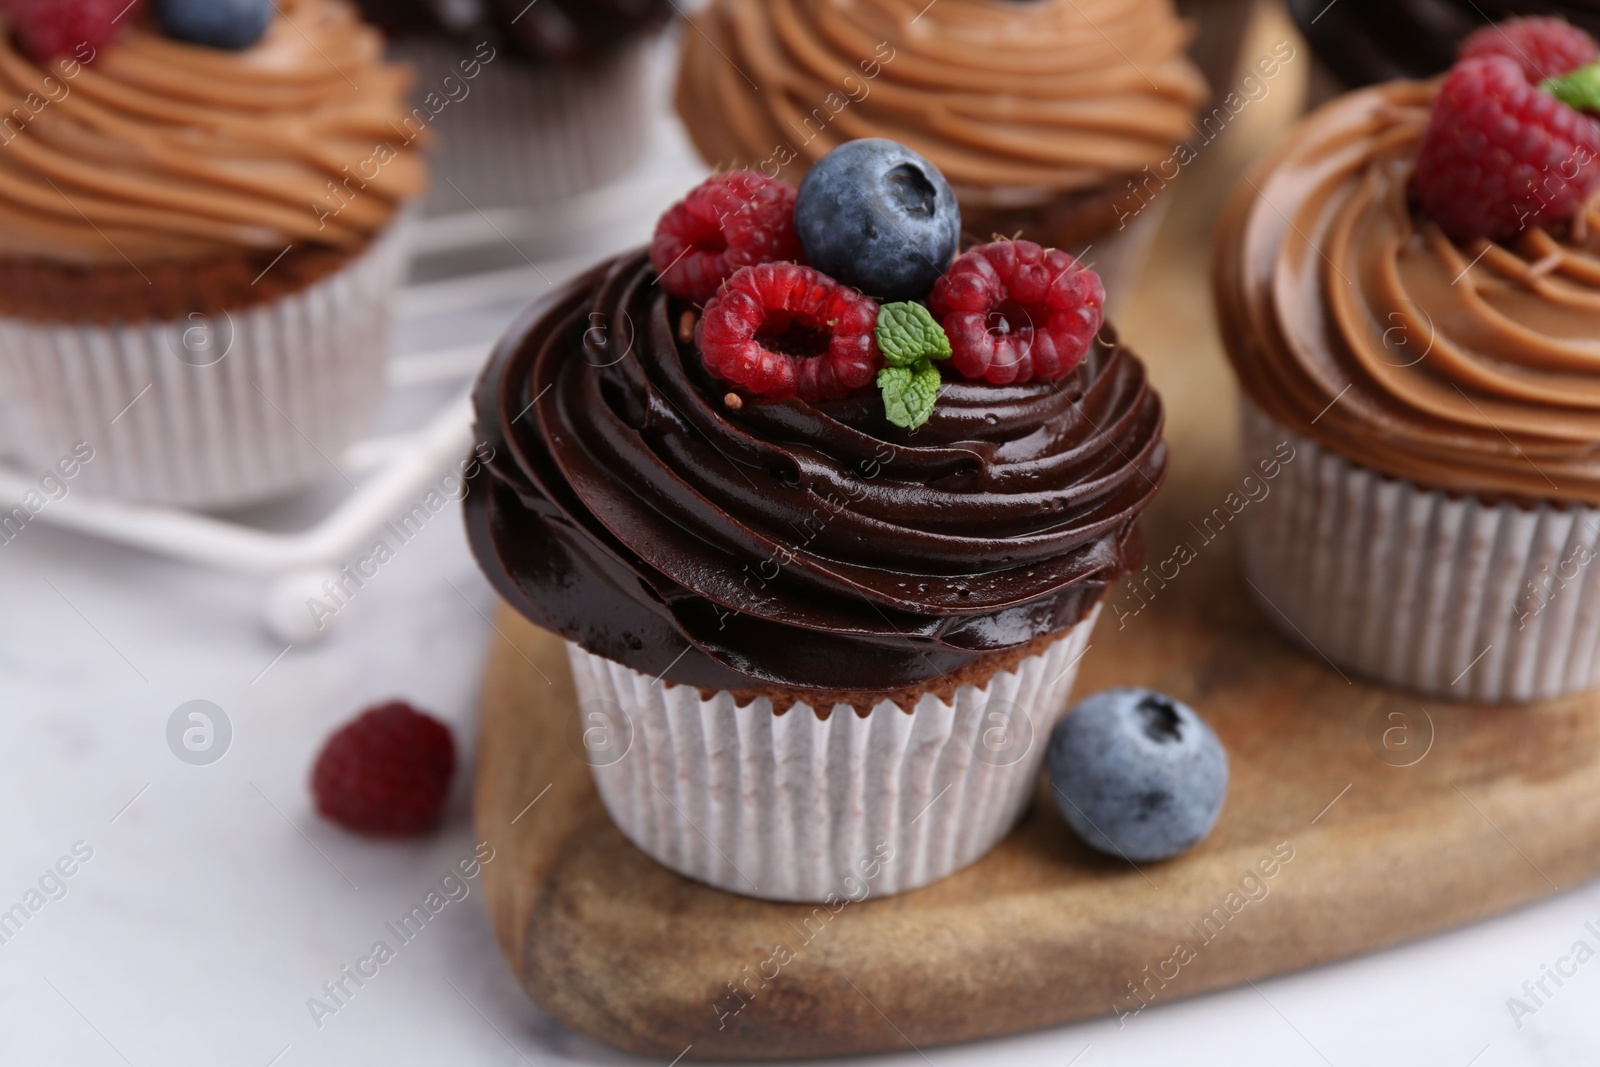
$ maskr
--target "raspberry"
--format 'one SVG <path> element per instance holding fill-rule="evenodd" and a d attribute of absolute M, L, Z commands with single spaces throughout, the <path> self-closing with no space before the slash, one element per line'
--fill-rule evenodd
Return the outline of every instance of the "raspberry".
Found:
<path fill-rule="evenodd" d="M 398 701 L 369 709 L 329 737 L 313 768 L 311 786 L 318 810 L 325 817 L 354 831 L 385 835 L 411 835 L 423 833 L 437 824 L 454 770 L 454 742 L 446 725 Z"/>
<path fill-rule="evenodd" d="M 967 379 L 982 379 L 994 385 L 1058 380 L 1072 371 L 1084 358 L 1103 321 L 1104 288 L 1099 277 L 1069 254 L 1022 239 L 977 246 L 959 256 L 934 288 L 930 304 L 950 340 L 955 368 Z"/>
<path fill-rule="evenodd" d="M 1560 18 L 1552 17 L 1528 17 L 1512 19 L 1477 30 L 1462 41 L 1458 58 L 1465 59 L 1498 55 L 1517 61 L 1529 83 L 1535 84 L 1564 74 L 1593 62 L 1600 54 L 1600 46 L 1589 34 Z"/>
<path fill-rule="evenodd" d="M 1459 61 L 1443 81 L 1417 156 L 1412 185 L 1418 204 L 1454 240 L 1464 242 L 1480 237 L 1502 240 L 1526 229 L 1570 218 L 1600 178 L 1600 123 L 1528 83 L 1519 64 L 1502 56 L 1489 56 Z"/>
<path fill-rule="evenodd" d="M 121 28 L 134 20 L 138 4 L 129 5 L 128 0 L 0 0 L 0 10 L 14 31 L 23 49 L 36 61 L 43 62 L 71 54 L 86 62 L 93 53 L 114 39 Z"/>
<path fill-rule="evenodd" d="M 740 269 L 706 305 L 694 335 L 707 371 L 767 399 L 782 400 L 797 397 L 808 402 L 842 398 L 870 383 L 881 361 L 874 338 L 878 309 L 877 303 L 811 268 L 787 263 L 769 263 Z"/>
<path fill-rule="evenodd" d="M 702 183 L 666 212 L 659 221 L 650 249 L 651 262 L 660 276 L 659 284 L 671 295 L 700 305 L 711 299 L 723 281 L 743 267 L 776 261 L 805 262 L 795 229 L 794 216 L 797 192 L 792 185 L 745 169 L 716 175 Z"/>

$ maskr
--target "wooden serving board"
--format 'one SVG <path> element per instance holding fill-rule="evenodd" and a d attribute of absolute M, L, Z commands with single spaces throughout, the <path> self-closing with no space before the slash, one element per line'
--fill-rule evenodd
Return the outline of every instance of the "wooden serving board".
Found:
<path fill-rule="evenodd" d="M 1225 812 L 1212 836 L 1186 857 L 1140 868 L 1099 856 L 1075 840 L 1044 790 L 1011 837 L 975 866 L 921 891 L 829 909 L 755 901 L 717 891 L 669 872 L 629 844 L 606 816 L 574 739 L 574 699 L 560 643 L 505 611 L 486 680 L 476 786 L 477 833 L 499 851 L 484 873 L 488 904 L 505 956 L 530 995 L 557 1020 L 618 1047 L 674 1058 L 777 1058 L 929 1047 L 1118 1012 L 1342 958 L 1498 913 L 1600 873 L 1600 720 L 1594 695 L 1520 710 L 1446 705 L 1343 680 L 1326 664 L 1277 637 L 1242 591 L 1231 535 L 1209 545 L 1123 629 L 1108 611 L 1084 661 L 1079 693 L 1125 682 L 1152 685 L 1192 703 L 1211 721 L 1230 753 L 1233 775 Z M 1151 542 L 1161 545 L 1175 515 L 1206 515 L 1211 497 L 1178 487 L 1159 506 Z"/>
<path fill-rule="evenodd" d="M 921 891 L 824 910 L 736 897 L 676 876 L 628 844 L 603 811 L 573 727 L 575 702 L 560 642 L 503 611 L 484 686 L 475 801 L 478 833 L 499 851 L 484 873 L 489 909 L 506 957 L 531 997 L 566 1026 L 629 1050 L 666 1057 L 766 1059 L 923 1048 L 1106 1015 L 1324 963 L 1492 916 L 1600 873 L 1600 695 L 1514 709 L 1450 705 L 1362 684 L 1280 637 L 1251 600 L 1239 571 L 1237 527 L 1215 517 L 1240 488 L 1234 429 L 1235 387 L 1211 326 L 1207 247 L 1211 221 L 1242 160 L 1280 132 L 1297 101 L 1276 88 L 1186 179 L 1121 331 L 1147 360 L 1168 407 L 1173 460 L 1169 481 L 1144 519 L 1149 559 L 1171 577 L 1113 591 L 1080 672 L 1079 695 L 1120 683 L 1153 686 L 1191 703 L 1213 724 L 1231 755 L 1232 780 L 1225 810 L 1212 836 L 1181 859 L 1138 868 L 1094 854 L 1071 834 L 1041 785 L 1038 801 L 1007 840 L 976 865 Z M 1245 50 L 1252 55 L 1289 31 L 1280 13 Z"/>

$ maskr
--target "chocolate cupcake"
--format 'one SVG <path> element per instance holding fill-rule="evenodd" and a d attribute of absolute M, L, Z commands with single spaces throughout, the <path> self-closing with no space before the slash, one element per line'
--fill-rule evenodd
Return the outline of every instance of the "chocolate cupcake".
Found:
<path fill-rule="evenodd" d="M 1600 571 L 1589 565 L 1600 548 L 1600 377 L 1600 212 L 1595 161 L 1600 155 L 1600 124 L 1546 93 L 1515 54 L 1462 60 L 1444 82 L 1399 82 L 1344 95 L 1313 113 L 1239 186 L 1218 230 L 1215 286 L 1224 339 L 1244 392 L 1244 461 L 1284 460 L 1271 500 L 1244 517 L 1245 570 L 1269 620 L 1341 669 L 1443 698 L 1520 702 L 1584 689 L 1600 681 Z"/>
<path fill-rule="evenodd" d="M 1072 0 L 940 0 L 772 1 L 713 0 L 687 36 L 678 89 L 678 109 L 702 157 L 717 167 L 748 167 L 795 182 L 825 153 L 850 138 L 887 137 L 904 143 L 943 170 L 958 192 L 967 229 L 977 240 L 1017 236 L 1087 256 L 1115 295 L 1128 290 L 1168 198 L 1160 194 L 1185 165 L 1180 146 L 1197 136 L 1190 124 L 1206 94 L 1205 82 L 1185 54 L 1191 33 L 1167 0 L 1119 0 L 1098 6 L 1092 23 Z"/>
<path fill-rule="evenodd" d="M 391 303 L 403 273 L 402 206 L 425 186 L 421 159 L 391 129 L 403 116 L 408 73 L 382 61 L 382 37 L 341 0 L 281 0 L 254 24 L 167 25 L 136 13 L 118 23 L 92 3 L 76 16 L 99 35 L 54 54 L 54 18 L 72 16 L 80 0 L 69 0 L 42 25 L 16 20 L 0 26 L 0 385 L 10 404 L 3 444 L 28 468 L 49 469 L 84 444 L 96 455 L 76 479 L 85 491 L 142 501 L 212 507 L 255 501 L 330 474 L 329 460 L 369 427 L 383 399 Z"/>
<path fill-rule="evenodd" d="M 1600 3 L 1555 0 L 1337 0 L 1289 0 L 1290 12 L 1319 60 L 1326 64 L 1339 84 L 1352 88 L 1390 80 L 1426 78 L 1445 71 L 1455 60 L 1458 46 L 1466 37 L 1492 23 L 1516 16 L 1545 15 L 1561 17 L 1593 33 L 1600 32 Z"/>
<path fill-rule="evenodd" d="M 472 546 L 489 579 L 518 612 L 566 639 L 585 717 L 607 740 L 591 756 L 602 798 L 625 835 L 668 867 L 734 892 L 777 899 L 820 900 L 864 886 L 877 895 L 917 887 L 971 863 L 1006 834 L 1031 795 L 1049 731 L 1060 715 L 1107 586 L 1140 562 L 1136 521 L 1166 471 L 1161 408 L 1140 362 L 1100 321 L 1100 282 L 1070 258 L 1022 241 L 969 249 L 920 300 L 882 304 L 786 257 L 797 254 L 793 189 L 748 171 L 714 177 L 664 218 L 653 246 L 601 265 L 529 309 L 498 347 L 477 388 L 478 432 L 495 455 L 473 481 L 465 507 Z M 977 355 L 960 326 L 971 299 L 1004 305 L 1019 323 Z M 828 192 L 801 190 L 802 215 Z M 1019 346 L 1026 372 L 998 361 Z M 926 394 L 901 388 L 926 379 Z"/>
<path fill-rule="evenodd" d="M 674 10 L 670 0 L 483 0 L 360 0 L 364 11 L 391 37 L 396 54 L 419 67 L 416 105 L 407 124 L 428 128 L 433 134 L 432 165 L 437 179 L 428 206 L 434 211 L 465 211 L 494 207 L 533 207 L 568 198 L 618 179 L 640 161 L 650 141 L 650 47 Z"/>

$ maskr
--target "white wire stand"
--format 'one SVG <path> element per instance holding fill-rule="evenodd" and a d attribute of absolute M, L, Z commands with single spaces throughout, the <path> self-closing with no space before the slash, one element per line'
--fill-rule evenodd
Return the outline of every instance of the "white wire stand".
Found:
<path fill-rule="evenodd" d="M 450 398 L 410 430 L 359 441 L 342 455 L 339 470 L 353 489 L 309 526 L 284 533 L 236 519 L 179 509 L 126 503 L 74 493 L 52 502 L 33 517 L 37 521 L 215 570 L 267 578 L 262 619 L 276 639 L 305 644 L 327 636 L 338 614 L 317 620 L 308 609 L 308 598 L 324 596 L 325 581 L 339 581 L 341 566 L 371 542 L 372 535 L 466 458 L 473 447 L 470 387 L 497 334 L 522 305 L 609 254 L 644 240 L 655 217 L 684 185 L 669 168 L 536 211 L 476 211 L 421 220 L 413 249 L 413 265 L 431 256 L 467 265 L 450 276 L 406 285 L 397 303 L 403 332 L 423 333 L 453 316 L 476 316 L 483 339 L 469 344 L 424 348 L 394 357 L 387 373 L 395 393 L 427 386 L 436 393 L 455 382 Z M 0 501 L 16 502 L 36 486 L 36 477 L 0 462 Z M 523 263 L 497 269 L 479 269 L 474 264 L 497 258 Z"/>

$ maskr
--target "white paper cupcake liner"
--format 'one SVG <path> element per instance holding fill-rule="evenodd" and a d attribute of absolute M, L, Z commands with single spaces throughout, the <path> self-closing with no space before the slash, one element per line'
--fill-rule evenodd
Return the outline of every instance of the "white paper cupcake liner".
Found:
<path fill-rule="evenodd" d="M 369 429 L 385 397 L 393 299 L 405 272 L 405 224 L 403 219 L 343 268 L 298 292 L 255 307 L 181 320 L 114 325 L 41 323 L 0 316 L 0 389 L 7 397 L 8 432 L 0 443 L 25 470 L 48 471 L 83 441 L 95 454 L 73 480 L 74 491 L 138 502 L 216 509 L 265 499 L 328 476 L 344 448 Z"/>
<path fill-rule="evenodd" d="M 434 139 L 428 151 L 433 183 L 425 208 L 432 213 L 460 212 L 497 207 L 539 207 L 597 188 L 619 178 L 641 160 L 650 142 L 652 48 L 649 41 L 634 45 L 606 60 L 588 66 L 528 65 L 501 50 L 494 59 L 478 65 L 476 78 L 465 78 L 461 63 L 477 61 L 472 49 L 452 42 L 426 41 L 397 44 L 395 54 L 419 68 L 415 97 L 425 114 L 447 101 L 427 123 Z"/>
<path fill-rule="evenodd" d="M 777 716 L 766 697 L 740 708 L 726 691 L 705 700 L 694 687 L 669 685 L 569 644 L 568 649 L 578 693 L 584 749 L 605 806 L 625 836 L 665 867 L 730 892 L 773 900 L 819 901 L 895 894 L 936 881 L 976 861 L 1007 835 L 1032 796 L 1051 730 L 1062 714 L 1099 608 L 1046 650 L 994 675 L 984 687 L 959 688 L 951 704 L 926 694 L 910 714 L 885 701 L 863 718 L 847 705 L 835 706 L 824 720 L 802 703 Z"/>
<path fill-rule="evenodd" d="M 1287 441 L 1296 453 L 1272 484 L 1271 496 L 1241 513 L 1244 567 L 1269 621 L 1345 671 L 1439 698 L 1494 703 L 1525 702 L 1580 691 L 1600 683 L 1600 564 L 1600 509 L 1547 504 L 1532 508 L 1509 503 L 1490 504 L 1397 480 L 1351 462 L 1285 429 L 1246 402 L 1243 411 L 1245 466 Z"/>

